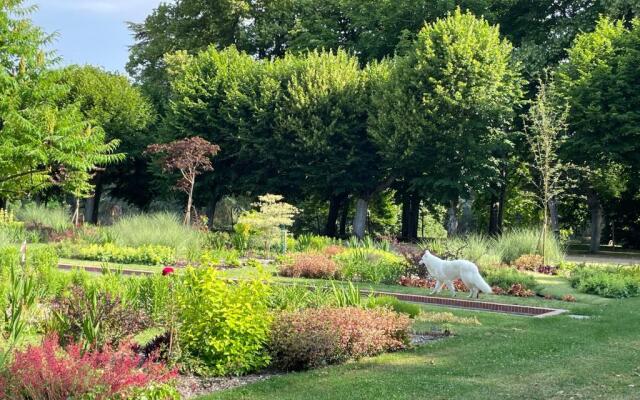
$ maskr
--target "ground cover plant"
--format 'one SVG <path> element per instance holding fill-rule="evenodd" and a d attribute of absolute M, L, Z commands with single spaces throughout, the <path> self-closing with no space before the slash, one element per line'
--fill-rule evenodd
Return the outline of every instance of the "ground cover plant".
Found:
<path fill-rule="evenodd" d="M 619 298 L 640 296 L 640 267 L 592 267 L 585 265 L 580 265 L 571 270 L 569 278 L 572 286 L 585 293 L 594 294 L 606 297 Z"/>

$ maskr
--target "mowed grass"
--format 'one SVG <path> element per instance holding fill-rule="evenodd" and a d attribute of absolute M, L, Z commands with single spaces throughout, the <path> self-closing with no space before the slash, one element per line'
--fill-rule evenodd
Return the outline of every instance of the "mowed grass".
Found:
<path fill-rule="evenodd" d="M 424 307 L 426 312 L 449 312 L 462 317 L 477 317 L 481 325 L 446 324 L 455 336 L 410 350 L 306 372 L 285 374 L 265 381 L 203 397 L 199 400 L 228 399 L 498 399 L 640 399 L 640 299 L 612 300 L 577 294 L 567 284 L 563 288 L 561 278 L 549 277 L 544 284 L 548 290 L 566 292 L 577 297 L 577 303 L 562 303 L 569 313 L 542 319 L 485 312 L 475 312 L 431 306 Z M 414 325 L 417 331 L 430 331 L 435 325 L 431 323 L 420 321 Z M 570 318 L 571 313 L 590 315 L 589 319 L 581 320 Z M 512 302 L 513 298 L 501 297 L 506 302 Z"/>

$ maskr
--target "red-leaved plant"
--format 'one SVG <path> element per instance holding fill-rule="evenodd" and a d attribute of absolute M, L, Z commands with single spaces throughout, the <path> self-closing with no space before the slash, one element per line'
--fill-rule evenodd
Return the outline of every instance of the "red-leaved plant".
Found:
<path fill-rule="evenodd" d="M 410 320 L 407 316 L 384 309 L 364 309 L 352 307 L 338 308 L 307 309 L 294 312 L 285 312 L 279 315 L 273 325 L 269 347 L 274 365 L 284 370 L 296 370 L 312 368 L 324 365 L 338 363 L 348 359 L 374 355 L 387 351 L 403 349 L 408 342 Z"/>
<path fill-rule="evenodd" d="M 166 366 L 151 359 L 144 360 L 132 351 L 130 343 L 117 349 L 106 346 L 100 351 L 83 352 L 79 344 L 71 344 L 65 348 L 59 347 L 57 336 L 53 335 L 44 339 L 42 344 L 28 347 L 22 351 L 17 351 L 6 369 L 0 376 L 0 398 L 12 400 L 63 400 L 88 396 L 96 400 L 119 398 L 126 398 L 128 393 L 135 388 L 142 388 L 154 383 L 167 382 L 176 376 L 176 372 L 168 370 Z"/>
<path fill-rule="evenodd" d="M 288 260 L 283 263 L 279 269 L 280 276 L 295 277 L 329 279 L 337 277 L 338 271 L 338 266 L 333 260 L 324 254 L 314 253 L 298 253 L 290 256 Z"/>

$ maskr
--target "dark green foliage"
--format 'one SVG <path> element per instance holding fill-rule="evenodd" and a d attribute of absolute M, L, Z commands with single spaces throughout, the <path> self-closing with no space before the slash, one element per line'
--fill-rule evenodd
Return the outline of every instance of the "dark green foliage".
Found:
<path fill-rule="evenodd" d="M 580 291 L 585 293 L 594 294 L 605 297 L 618 298 L 634 297 L 640 295 L 640 269 L 637 267 L 590 267 L 585 265 L 581 265 L 571 271 L 570 276 L 571 285 Z"/>

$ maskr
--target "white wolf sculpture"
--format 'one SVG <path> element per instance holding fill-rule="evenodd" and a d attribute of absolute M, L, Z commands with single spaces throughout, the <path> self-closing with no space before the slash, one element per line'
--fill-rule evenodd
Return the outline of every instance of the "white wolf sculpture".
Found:
<path fill-rule="evenodd" d="M 451 261 L 443 260 L 433 255 L 427 250 L 421 259 L 420 263 L 425 265 L 428 271 L 436 280 L 436 285 L 432 293 L 440 293 L 445 283 L 455 297 L 455 288 L 453 282 L 455 279 L 460 278 L 470 291 L 469 297 L 479 297 L 479 292 L 492 293 L 491 287 L 486 283 L 480 274 L 476 265 L 470 261 L 462 260 L 453 260 Z"/>

